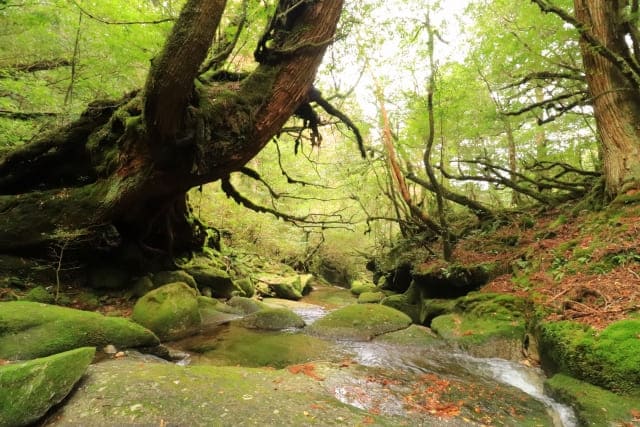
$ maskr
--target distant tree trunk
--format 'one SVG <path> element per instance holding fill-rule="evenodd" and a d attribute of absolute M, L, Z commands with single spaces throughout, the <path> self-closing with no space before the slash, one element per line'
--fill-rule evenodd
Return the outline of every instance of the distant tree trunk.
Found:
<path fill-rule="evenodd" d="M 630 25 L 638 27 L 634 21 L 630 23 L 627 19 L 634 19 L 626 8 L 629 2 L 620 0 L 574 0 L 576 19 L 582 26 L 581 48 L 588 86 L 593 98 L 594 114 L 602 142 L 603 168 L 607 193 L 613 197 L 632 189 L 640 189 L 640 92 L 638 63 L 625 39 L 630 33 Z M 637 44 L 638 40 L 631 38 L 632 44 Z M 637 54 L 638 46 L 634 45 Z M 601 44 L 600 48 L 594 45 Z"/>
<path fill-rule="evenodd" d="M 298 107 L 306 100 L 325 50 L 333 38 L 343 5 L 343 0 L 319 0 L 311 2 L 280 0 L 270 26 L 258 43 L 255 70 L 241 80 L 221 81 L 198 75 L 226 6 L 226 0 L 187 0 L 162 53 L 153 61 L 144 90 L 135 92 L 117 101 L 93 102 L 77 121 L 43 136 L 38 140 L 0 156 L 0 251 L 29 253 L 58 240 L 79 239 L 99 239 L 105 229 L 115 229 L 120 239 L 135 243 L 143 249 L 158 250 L 171 254 L 174 249 L 183 249 L 202 241 L 190 218 L 184 195 L 190 188 L 226 177 L 254 157 L 281 128 Z"/>

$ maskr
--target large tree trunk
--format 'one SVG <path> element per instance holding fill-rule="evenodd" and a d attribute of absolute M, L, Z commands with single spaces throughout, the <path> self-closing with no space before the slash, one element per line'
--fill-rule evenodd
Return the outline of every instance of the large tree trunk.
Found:
<path fill-rule="evenodd" d="M 574 0 L 576 19 L 582 26 L 581 48 L 588 86 L 592 95 L 595 117 L 602 142 L 603 166 L 607 192 L 613 197 L 628 190 L 640 188 L 640 90 L 636 80 L 629 77 L 636 71 L 626 69 L 624 58 L 630 58 L 630 51 L 624 37 L 628 34 L 629 16 L 624 13 L 628 2 L 621 0 Z"/>
<path fill-rule="evenodd" d="M 326 47 L 332 40 L 343 4 L 342 0 L 321 0 L 310 2 L 280 0 L 272 25 L 260 41 L 256 56 L 259 65 L 245 79 L 231 82 L 210 81 L 198 75 L 198 68 L 205 58 L 225 6 L 225 0 L 188 0 L 160 56 L 154 60 L 144 89 L 113 102 L 98 102 L 91 105 L 80 119 L 0 158 L 0 252 L 27 252 L 51 242 L 96 239 L 108 228 L 115 227 L 121 238 L 170 252 L 176 247 L 185 246 L 193 237 L 185 229 L 184 194 L 192 187 L 217 180 L 238 169 L 255 156 L 280 129 L 307 96 Z"/>

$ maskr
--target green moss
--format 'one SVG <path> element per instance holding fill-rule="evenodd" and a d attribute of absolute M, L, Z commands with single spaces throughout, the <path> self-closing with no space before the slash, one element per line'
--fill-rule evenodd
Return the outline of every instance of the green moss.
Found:
<path fill-rule="evenodd" d="M 554 371 L 568 374 L 585 381 L 619 393 L 635 393 L 640 392 L 640 341 L 637 336 L 640 331 L 640 320 L 633 319 L 613 323 L 598 335 L 590 326 L 567 321 L 543 323 L 538 326 L 538 338 L 543 365 Z"/>
<path fill-rule="evenodd" d="M 45 356 L 84 346 L 103 347 L 109 343 L 121 348 L 158 345 L 158 338 L 148 329 L 122 318 L 108 318 L 96 313 L 25 301 L 0 302 L 0 358 L 9 359 L 26 359 Z"/>
<path fill-rule="evenodd" d="M 442 340 L 427 327 L 416 325 L 410 325 L 408 328 L 384 334 L 375 338 L 375 341 L 379 341 L 392 344 L 399 345 L 410 346 L 427 347 L 442 343 Z"/>
<path fill-rule="evenodd" d="M 304 320 L 298 315 L 292 311 L 284 308 L 267 308 L 248 315 L 238 322 L 239 324 L 247 328 L 271 330 L 278 330 L 290 328 L 301 328 L 305 326 Z"/>
<path fill-rule="evenodd" d="M 408 298 L 406 294 L 399 294 L 395 295 L 392 295 L 385 298 L 381 301 L 381 304 L 395 309 L 402 312 L 411 318 L 413 323 L 421 324 L 420 311 L 420 306 L 417 304 L 410 303 Z"/>
<path fill-rule="evenodd" d="M 375 303 L 380 303 L 387 296 L 382 292 L 364 292 L 359 295 L 358 299 L 358 303 L 360 304 Z"/>
<path fill-rule="evenodd" d="M 549 395 L 572 406 L 581 425 L 588 426 L 634 425 L 637 420 L 637 414 L 640 410 L 640 396 L 626 397 L 618 395 L 598 387 L 562 374 L 557 374 L 545 382 L 545 389 Z"/>
<path fill-rule="evenodd" d="M 453 312 L 456 304 L 456 300 L 438 299 L 423 299 L 422 301 L 420 315 L 420 324 L 430 324 L 433 319 L 444 314 L 448 314 Z"/>
<path fill-rule="evenodd" d="M 196 291 L 185 283 L 179 282 L 163 286 L 148 293 L 139 300 L 134 307 L 131 319 L 153 331 L 162 340 L 168 340 L 175 339 L 195 333 L 201 324 L 201 320 Z"/>
<path fill-rule="evenodd" d="M 253 299 L 244 297 L 234 296 L 226 303 L 230 306 L 238 309 L 244 314 L 250 314 L 261 310 L 267 308 L 265 304 L 260 301 Z"/>
<path fill-rule="evenodd" d="M 40 418 L 53 406 L 60 402 L 71 390 L 74 384 L 79 380 L 94 357 L 95 349 L 90 347 L 84 347 L 43 358 L 31 360 L 26 362 L 0 366 L 0 426 L 13 426 L 30 424 Z"/>
<path fill-rule="evenodd" d="M 243 328 L 232 324 L 226 329 L 212 338 L 199 342 L 194 342 L 188 349 L 201 355 L 194 359 L 194 363 L 202 363 L 223 366 L 233 366 L 238 365 L 252 367 L 270 366 L 276 368 L 282 368 L 289 365 L 308 362 L 330 354 L 332 349 L 329 344 L 321 339 L 304 334 L 287 334 Z"/>
<path fill-rule="evenodd" d="M 378 288 L 372 283 L 365 282 L 358 280 L 354 280 L 351 284 L 350 289 L 351 293 L 355 295 L 359 295 L 365 292 L 373 292 Z"/>
<path fill-rule="evenodd" d="M 50 304 L 54 303 L 55 297 L 48 291 L 42 286 L 37 287 L 32 289 L 23 297 L 23 300 L 28 301 L 45 303 Z"/>
<path fill-rule="evenodd" d="M 378 304 L 354 304 L 334 311 L 312 324 L 308 329 L 311 333 L 341 339 L 350 339 L 369 340 L 374 337 L 381 334 L 407 328 L 411 323 L 411 318 L 405 314 L 390 307 Z"/>
<path fill-rule="evenodd" d="M 198 286 L 196 282 L 193 277 L 184 271 L 180 270 L 173 271 L 162 271 L 157 273 L 153 275 L 152 280 L 155 287 L 159 287 L 171 283 L 182 282 L 195 289 L 198 289 Z"/>

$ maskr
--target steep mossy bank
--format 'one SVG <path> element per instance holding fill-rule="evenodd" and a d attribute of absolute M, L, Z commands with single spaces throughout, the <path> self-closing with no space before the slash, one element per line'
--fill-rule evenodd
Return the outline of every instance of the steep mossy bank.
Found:
<path fill-rule="evenodd" d="M 537 327 L 538 346 L 543 366 L 553 372 L 561 372 L 576 378 L 612 391 L 618 393 L 640 395 L 640 319 L 631 319 L 613 323 L 600 333 L 587 325 L 567 321 L 557 322 L 542 322 Z"/>

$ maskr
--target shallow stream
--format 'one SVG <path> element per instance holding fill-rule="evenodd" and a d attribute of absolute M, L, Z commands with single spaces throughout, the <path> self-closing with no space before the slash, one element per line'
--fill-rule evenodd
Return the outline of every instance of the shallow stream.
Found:
<path fill-rule="evenodd" d="M 400 344 L 376 340 L 365 342 L 326 340 L 306 334 L 304 330 L 266 331 L 250 330 L 232 324 L 220 326 L 204 335 L 189 338 L 174 344 L 177 349 L 188 352 L 190 364 L 284 368 L 294 366 L 312 366 L 311 376 L 322 382 L 324 388 L 342 402 L 376 414 L 400 416 L 410 425 L 520 425 L 571 427 L 577 424 L 572 410 L 545 395 L 543 391 L 544 374 L 538 369 L 502 359 L 483 359 L 472 357 L 437 340 L 431 345 L 405 343 Z M 301 302 L 273 299 L 263 301 L 269 305 L 286 307 L 298 313 L 309 325 L 333 309 L 356 302 L 347 290 L 332 288 L 318 288 Z"/>

